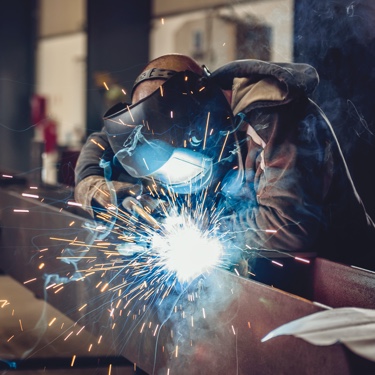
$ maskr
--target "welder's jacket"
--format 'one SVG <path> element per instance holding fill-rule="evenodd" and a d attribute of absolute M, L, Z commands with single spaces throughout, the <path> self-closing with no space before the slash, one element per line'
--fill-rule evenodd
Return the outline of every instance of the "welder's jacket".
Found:
<path fill-rule="evenodd" d="M 281 256 L 285 253 L 304 256 L 317 255 L 346 263 L 352 263 L 364 267 L 375 268 L 375 262 L 363 246 L 368 246 L 369 229 L 363 208 L 355 196 L 330 127 L 320 110 L 309 98 L 318 83 L 318 75 L 313 67 L 303 64 L 280 64 L 251 60 L 247 60 L 246 76 L 238 76 L 234 69 L 232 79 L 227 73 L 223 79 L 218 74 L 216 80 L 225 89 L 232 85 L 232 108 L 234 115 L 241 113 L 245 115 L 245 120 L 238 132 L 239 137 L 244 140 L 243 163 L 245 170 L 245 181 L 238 195 L 227 199 L 226 206 L 227 214 L 222 226 L 236 235 L 237 245 L 243 249 L 256 250 L 251 253 L 272 258 Z M 113 156 L 105 132 L 92 134 L 82 151 L 76 169 L 77 182 L 91 175 L 103 175 L 98 163 L 103 153 L 95 144 L 99 143 L 105 150 L 109 158 Z M 113 178 L 131 182 L 132 178 L 115 169 Z"/>

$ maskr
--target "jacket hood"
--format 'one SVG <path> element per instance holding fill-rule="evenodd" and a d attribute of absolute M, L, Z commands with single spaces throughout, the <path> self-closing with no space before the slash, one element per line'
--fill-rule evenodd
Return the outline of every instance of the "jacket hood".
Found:
<path fill-rule="evenodd" d="M 272 77 L 278 81 L 281 85 L 286 87 L 287 92 L 296 90 L 301 91 L 310 96 L 315 89 L 319 82 L 319 77 L 317 71 L 311 65 L 299 63 L 276 63 L 250 59 L 248 60 L 237 60 L 226 64 L 214 71 L 210 77 L 216 81 L 222 89 L 231 89 L 234 78 L 248 78 L 252 80 L 258 81 L 264 78 L 268 78 Z"/>
<path fill-rule="evenodd" d="M 219 68 L 212 73 L 210 77 L 224 90 L 232 89 L 232 100 L 231 104 L 234 115 L 240 112 L 248 113 L 254 108 L 275 106 L 285 104 L 298 97 L 311 95 L 318 84 L 319 78 L 316 70 L 311 66 L 307 64 L 287 63 L 273 63 L 257 60 L 238 60 L 229 63 Z"/>

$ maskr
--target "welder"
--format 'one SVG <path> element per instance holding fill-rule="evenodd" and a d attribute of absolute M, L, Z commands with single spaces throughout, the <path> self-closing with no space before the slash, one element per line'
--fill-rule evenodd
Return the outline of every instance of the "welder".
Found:
<path fill-rule="evenodd" d="M 150 186 L 155 185 L 179 194 L 189 194 L 199 198 L 202 190 L 207 189 L 209 195 L 220 189 L 220 204 L 223 210 L 220 226 L 223 231 L 231 232 L 236 247 L 243 249 L 252 269 L 253 259 L 280 260 L 275 264 L 284 264 L 299 258 L 310 259 L 318 255 L 337 261 L 375 269 L 375 260 L 368 246 L 373 236 L 372 220 L 367 216 L 350 178 L 331 125 L 324 114 L 311 98 L 319 80 L 316 70 L 308 64 L 276 63 L 253 60 L 233 61 L 212 72 L 189 57 L 178 54 L 169 54 L 155 59 L 147 64 L 135 82 L 132 93 L 132 103 L 119 103 L 106 112 L 102 131 L 91 134 L 81 152 L 76 169 L 75 199 L 93 216 L 95 211 L 108 208 L 113 203 L 107 182 L 109 178 L 119 205 L 129 196 L 152 214 L 159 204 L 152 196 Z M 101 166 L 109 163 L 111 172 L 109 177 Z"/>

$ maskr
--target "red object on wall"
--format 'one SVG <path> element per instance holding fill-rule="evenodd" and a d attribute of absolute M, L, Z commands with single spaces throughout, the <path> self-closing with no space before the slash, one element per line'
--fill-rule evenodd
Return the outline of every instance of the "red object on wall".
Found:
<path fill-rule="evenodd" d="M 43 120 L 46 118 L 46 103 L 47 101 L 45 97 L 36 94 L 32 96 L 31 101 L 31 118 L 32 124 L 37 125 Z"/>
<path fill-rule="evenodd" d="M 43 140 L 45 147 L 44 152 L 49 153 L 56 151 L 57 147 L 57 125 L 55 121 L 50 118 L 47 118 L 47 99 L 43 96 L 35 94 L 31 100 L 31 119 L 33 124 L 42 131 L 43 135 Z"/>
<path fill-rule="evenodd" d="M 57 126 L 55 122 L 51 119 L 45 119 L 43 122 L 43 132 L 45 147 L 45 152 L 48 153 L 54 152 L 57 148 Z"/>

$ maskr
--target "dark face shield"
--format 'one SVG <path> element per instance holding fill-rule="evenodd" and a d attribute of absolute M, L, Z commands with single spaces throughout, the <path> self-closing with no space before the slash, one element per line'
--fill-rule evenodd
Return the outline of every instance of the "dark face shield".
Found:
<path fill-rule="evenodd" d="M 188 71 L 177 73 L 152 94 L 134 105 L 119 104 L 113 107 L 105 114 L 104 122 L 109 141 L 116 157 L 126 171 L 133 177 L 149 179 L 169 188 L 178 193 L 195 193 L 223 178 L 226 172 L 237 167 L 239 147 L 235 137 L 232 111 L 220 88 L 208 79 Z"/>

